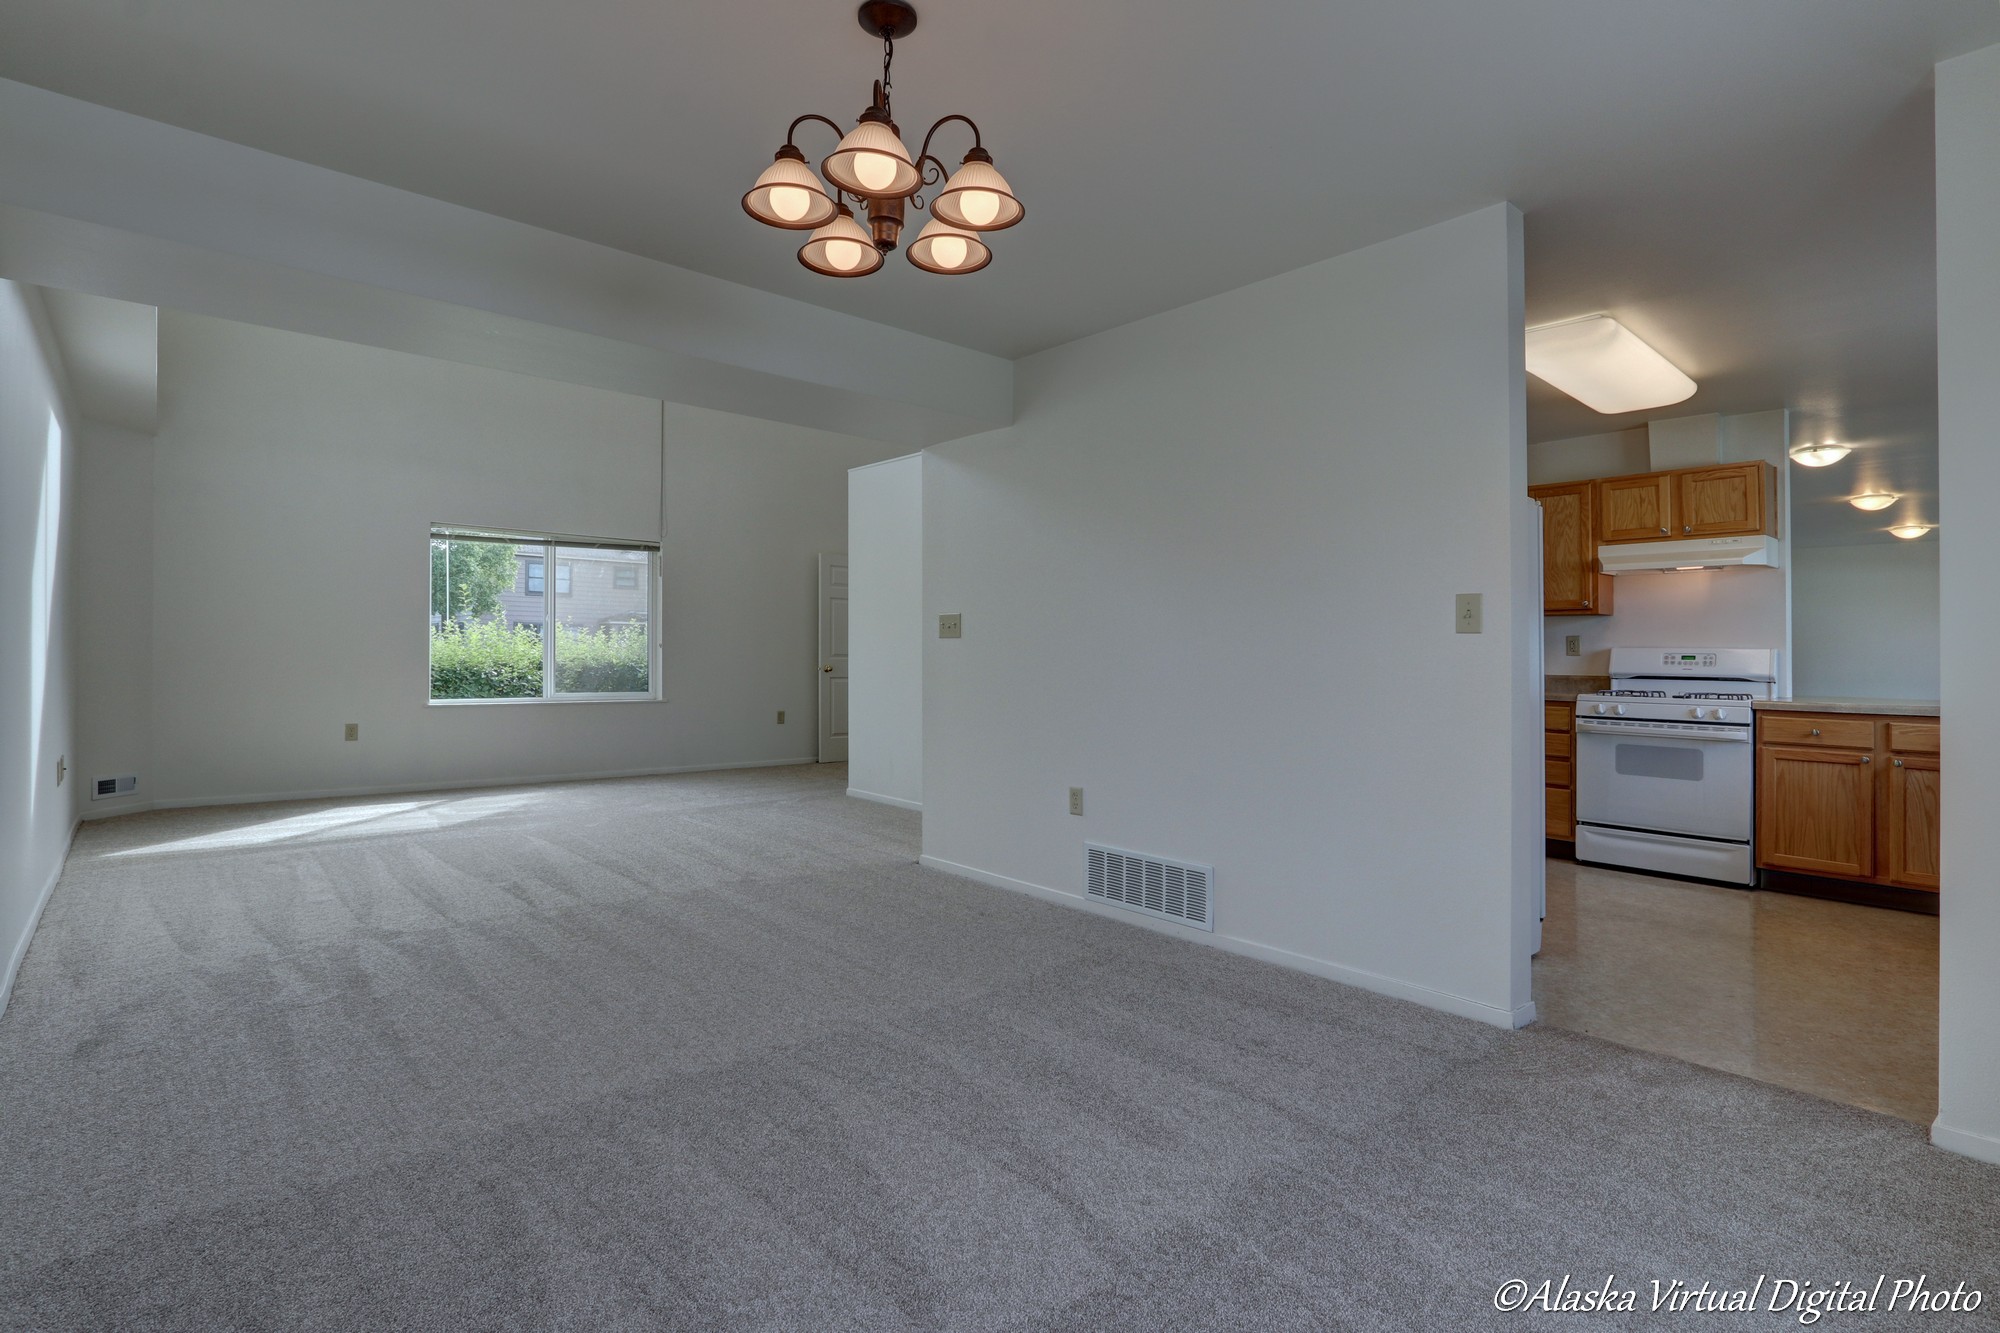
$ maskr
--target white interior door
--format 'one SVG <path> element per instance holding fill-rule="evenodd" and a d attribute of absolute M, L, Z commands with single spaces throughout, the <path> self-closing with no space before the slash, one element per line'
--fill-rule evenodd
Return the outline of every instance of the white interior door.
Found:
<path fill-rule="evenodd" d="M 820 762 L 846 762 L 848 755 L 849 671 L 849 608 L 848 559 L 845 552 L 827 552 L 819 556 L 819 650 L 818 758 Z"/>

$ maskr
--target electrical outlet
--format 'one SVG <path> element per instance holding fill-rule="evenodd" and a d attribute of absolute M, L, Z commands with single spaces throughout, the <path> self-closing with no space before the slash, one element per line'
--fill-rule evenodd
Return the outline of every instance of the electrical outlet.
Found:
<path fill-rule="evenodd" d="M 1567 635 L 1565 639 L 1565 655 L 1572 657 L 1577 657 L 1581 655 L 1581 640 L 1580 635 Z"/>
<path fill-rule="evenodd" d="M 962 617 L 960 613 L 941 614 L 938 618 L 938 638 L 943 639 L 957 639 L 962 637 Z"/>
<path fill-rule="evenodd" d="M 63 785 L 66 779 L 67 768 L 65 755 L 58 758 L 56 769 L 56 785 L 59 787 Z"/>
<path fill-rule="evenodd" d="M 1081 816 L 1083 812 L 1084 789 L 1080 787 L 1070 787 L 1069 792 L 1069 813 L 1074 816 Z"/>
<path fill-rule="evenodd" d="M 1463 593 L 1455 596 L 1455 632 L 1463 634 L 1478 634 L 1483 632 L 1482 617 L 1483 595 L 1478 593 Z"/>
<path fill-rule="evenodd" d="M 784 724 L 786 719 L 786 714 L 785 710 L 777 710 L 776 715 L 776 720 L 777 724 Z"/>
<path fill-rule="evenodd" d="M 358 723 L 350 722 L 345 724 L 344 733 L 344 740 L 348 742 L 357 742 L 359 738 L 359 728 Z"/>

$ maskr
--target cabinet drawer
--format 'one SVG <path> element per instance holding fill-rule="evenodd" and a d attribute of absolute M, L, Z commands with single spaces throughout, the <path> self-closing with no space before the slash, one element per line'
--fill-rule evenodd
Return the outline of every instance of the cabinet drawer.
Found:
<path fill-rule="evenodd" d="M 1936 754 L 1940 752 L 1941 724 L 1934 722 L 1909 722 L 1897 721 L 1885 724 L 1888 735 L 1887 748 L 1898 753 Z"/>
<path fill-rule="evenodd" d="M 1573 793 L 1567 789 L 1550 787 L 1546 791 L 1545 837 L 1574 841 Z"/>
<path fill-rule="evenodd" d="M 1571 730 L 1574 716 L 1574 705 L 1568 704 L 1545 703 L 1545 730 L 1567 732 Z"/>
<path fill-rule="evenodd" d="M 1876 725 L 1872 719 L 1840 716 L 1767 712 L 1760 716 L 1759 739 L 1766 743 L 1802 746 L 1822 746 L 1872 750 L 1876 745 L 1875 733 Z"/>
<path fill-rule="evenodd" d="M 1566 788 L 1571 787 L 1571 762 L 1566 759 L 1545 759 L 1545 782 L 1547 786 Z"/>
<path fill-rule="evenodd" d="M 1551 760 L 1560 759 L 1567 760 L 1572 757 L 1573 737 L 1567 732 L 1545 732 L 1545 758 Z"/>

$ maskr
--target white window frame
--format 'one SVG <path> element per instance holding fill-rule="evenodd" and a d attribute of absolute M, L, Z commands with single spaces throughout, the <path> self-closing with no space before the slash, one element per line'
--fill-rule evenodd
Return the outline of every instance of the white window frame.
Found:
<path fill-rule="evenodd" d="M 440 538 L 502 542 L 522 546 L 541 545 L 544 572 L 542 636 L 544 693 L 539 697 L 487 699 L 439 699 L 430 696 L 431 683 L 428 641 L 425 656 L 425 692 L 427 704 L 434 707 L 527 706 L 569 703 L 651 703 L 663 701 L 663 657 L 660 628 L 663 594 L 659 543 L 539 533 L 524 533 L 454 524 L 432 523 L 427 542 L 425 596 L 428 601 L 430 585 L 429 542 Z M 642 586 L 648 591 L 647 620 L 648 689 L 643 692 L 556 693 L 555 639 L 557 580 L 553 575 L 558 547 L 642 551 L 647 556 Z M 424 620 L 429 633 L 429 613 Z"/>

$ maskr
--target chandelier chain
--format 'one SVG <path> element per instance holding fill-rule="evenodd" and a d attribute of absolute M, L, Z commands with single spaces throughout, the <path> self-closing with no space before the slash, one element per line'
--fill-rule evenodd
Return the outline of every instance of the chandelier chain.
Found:
<path fill-rule="evenodd" d="M 882 80 L 884 106 L 886 110 L 890 106 L 892 85 L 891 76 L 894 48 L 894 39 L 885 32 L 884 37 L 883 75 Z"/>

